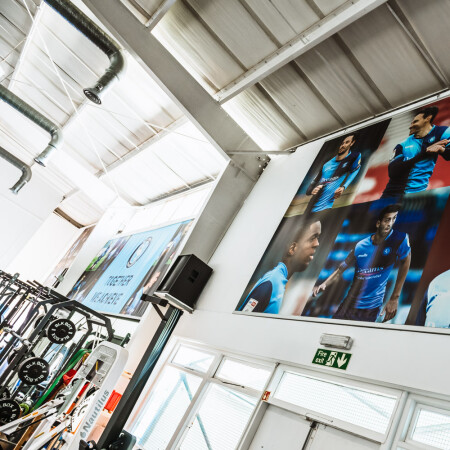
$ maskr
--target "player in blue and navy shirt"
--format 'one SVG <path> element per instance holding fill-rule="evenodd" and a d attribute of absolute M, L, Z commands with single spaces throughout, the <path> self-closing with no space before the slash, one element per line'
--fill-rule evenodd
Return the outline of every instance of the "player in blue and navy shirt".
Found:
<path fill-rule="evenodd" d="M 324 164 L 321 170 L 316 176 L 306 191 L 306 195 L 313 195 L 311 200 L 312 204 L 311 211 L 316 212 L 332 208 L 335 199 L 339 198 L 353 181 L 359 172 L 361 165 L 361 154 L 357 152 L 351 152 L 351 147 L 355 144 L 356 140 L 355 134 L 351 134 L 344 137 L 336 156 Z"/>
<path fill-rule="evenodd" d="M 419 192 L 427 189 L 429 180 L 432 174 L 439 155 L 449 162 L 450 158 L 450 147 L 447 146 L 450 142 L 450 127 L 433 125 L 433 122 L 438 112 L 438 108 L 435 105 L 424 109 L 418 112 L 411 123 L 409 130 L 410 136 L 395 147 L 393 156 L 388 166 L 389 180 L 381 197 L 392 197 L 401 196 L 407 193 Z"/>
<path fill-rule="evenodd" d="M 321 221 L 312 219 L 302 225 L 298 231 L 294 241 L 290 243 L 282 260 L 271 270 L 266 273 L 257 281 L 239 309 L 239 311 L 278 314 L 283 300 L 286 285 L 289 279 L 294 273 L 304 271 L 313 259 L 316 249 L 319 245 L 319 238 L 321 231 Z"/>
<path fill-rule="evenodd" d="M 396 281 L 392 295 L 381 313 L 385 315 L 383 322 L 390 320 L 394 317 L 397 311 L 400 294 L 409 269 L 411 258 L 411 251 L 407 234 L 392 229 L 400 209 L 399 205 L 389 205 L 381 211 L 376 224 L 376 232 L 370 236 L 358 242 L 348 255 L 344 262 L 320 285 L 315 287 L 313 291 L 313 296 L 317 296 L 321 291 L 325 291 L 330 284 L 342 276 L 343 272 L 350 267 L 355 267 L 355 272 L 352 284 L 345 299 L 341 303 L 333 318 L 345 320 L 375 321 L 379 315 L 384 301 L 387 282 L 394 265 L 398 264 L 399 268 Z"/>

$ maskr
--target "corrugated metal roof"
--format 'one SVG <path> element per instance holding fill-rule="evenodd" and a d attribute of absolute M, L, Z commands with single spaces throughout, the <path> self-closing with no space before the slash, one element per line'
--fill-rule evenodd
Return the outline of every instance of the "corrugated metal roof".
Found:
<path fill-rule="evenodd" d="M 267 150 L 283 149 L 338 129 L 445 88 L 448 84 L 435 73 L 440 70 L 448 77 L 449 62 L 443 47 L 445 39 L 438 39 L 433 30 L 448 28 L 449 1 L 421 2 L 416 0 L 390 1 L 367 14 L 283 66 L 233 98 L 225 99 L 222 105 L 255 141 Z M 152 32 L 212 95 L 256 69 L 258 65 L 271 58 L 287 44 L 301 36 L 308 38 L 308 32 L 345 8 L 350 8 L 358 2 L 306 0 L 294 2 L 287 0 L 246 0 L 225 2 L 218 0 L 180 0 L 170 10 Z"/>
<path fill-rule="evenodd" d="M 414 0 L 354 0 L 122 0 L 141 22 L 171 53 L 261 148 L 270 151 L 289 148 L 448 87 L 450 67 L 444 30 L 449 29 L 450 2 L 446 0 L 427 2 Z M 90 174 L 96 176 L 131 204 L 138 205 L 200 185 L 216 177 L 225 161 L 186 118 L 175 104 L 152 79 L 140 64 L 130 58 L 128 71 L 99 107 L 86 101 L 81 88 L 92 84 L 108 65 L 107 57 L 46 5 L 37 6 L 30 0 L 10 0 L 0 4 L 0 67 L 3 71 L 2 83 L 63 127 L 66 139 L 63 151 Z M 0 104 L 0 144 L 29 163 L 46 144 L 46 135 Z M 87 195 L 79 193 L 79 184 L 50 163 L 46 173 L 49 179 L 66 197 L 61 208 L 83 224 L 91 223 L 102 211 Z M 283 62 L 274 66 L 271 62 L 283 56 Z M 58 75 L 47 53 L 47 48 L 58 70 Z M 291 47 L 299 48 L 298 53 L 289 53 Z M 78 116 L 74 114 L 74 106 L 80 111 Z"/>

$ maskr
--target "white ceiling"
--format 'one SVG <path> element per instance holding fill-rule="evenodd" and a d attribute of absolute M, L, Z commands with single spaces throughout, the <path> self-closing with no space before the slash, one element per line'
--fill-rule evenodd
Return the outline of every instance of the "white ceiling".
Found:
<path fill-rule="evenodd" d="M 143 205 L 168 194 L 190 189 L 208 181 L 214 180 L 226 161 L 184 117 L 180 110 L 156 84 L 133 58 L 127 56 L 127 69 L 124 75 L 98 106 L 84 98 L 82 88 L 93 85 L 109 64 L 108 57 L 79 32 L 43 2 L 38 8 L 32 0 L 8 0 L 0 3 L 0 53 L 3 85 L 8 88 L 63 129 L 64 141 L 61 151 L 65 156 L 63 163 L 58 156 L 53 158 L 45 169 L 34 164 L 32 171 L 43 175 L 66 197 L 59 208 L 80 224 L 86 225 L 97 221 L 107 205 L 95 201 L 93 193 L 83 188 L 83 175 L 95 176 L 131 205 Z M 28 164 L 45 148 L 50 136 L 4 102 L 0 102 L 0 145 Z M 77 164 L 77 173 L 70 168 Z M 25 188 L 32 188 L 32 182 Z"/>
<path fill-rule="evenodd" d="M 450 27 L 450 0 L 351 0 L 121 0 L 135 17 L 137 26 L 146 28 L 246 132 L 259 148 L 268 151 L 284 150 L 449 87 L 450 71 L 447 31 Z M 2 83 L 64 129 L 65 141 L 62 151 L 69 160 L 79 164 L 79 173 L 97 177 L 106 188 L 116 192 L 131 205 L 143 205 L 174 193 L 191 189 L 214 179 L 225 165 L 225 158 L 195 127 L 143 66 L 130 57 L 126 74 L 98 107 L 83 98 L 82 88 L 93 84 L 109 64 L 107 57 L 83 36 L 44 4 L 37 8 L 38 0 L 7 0 L 0 2 L 0 66 Z M 82 224 L 93 223 L 101 214 L 105 205 L 93 200 L 78 178 L 62 169 L 63 163 L 57 160 L 46 169 L 38 168 L 65 197 L 60 209 Z M 0 103 L 0 145 L 28 163 L 45 147 L 48 136 L 30 122 L 14 113 L 9 106 Z M 118 2 L 108 2 L 108 8 L 114 9 Z"/>

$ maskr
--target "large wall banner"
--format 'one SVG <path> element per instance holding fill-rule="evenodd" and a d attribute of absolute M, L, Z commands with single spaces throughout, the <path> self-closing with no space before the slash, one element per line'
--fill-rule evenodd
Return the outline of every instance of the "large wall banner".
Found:
<path fill-rule="evenodd" d="M 326 142 L 303 181 L 237 305 L 236 311 L 252 314 L 257 313 L 330 319 L 450 328 L 450 241 L 447 236 L 450 229 L 450 99 L 445 99 Z"/>
<path fill-rule="evenodd" d="M 69 298 L 77 300 L 94 310 L 106 313 L 123 314 L 141 316 L 149 304 L 141 301 L 142 293 L 152 295 L 165 274 L 190 227 L 192 219 L 160 228 L 132 235 L 116 238 L 108 241 L 88 266 L 68 295 Z"/>

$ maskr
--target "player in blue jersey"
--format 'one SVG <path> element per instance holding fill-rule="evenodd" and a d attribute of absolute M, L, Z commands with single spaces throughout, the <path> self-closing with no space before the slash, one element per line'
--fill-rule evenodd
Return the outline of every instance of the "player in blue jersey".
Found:
<path fill-rule="evenodd" d="M 439 155 L 449 162 L 450 158 L 450 127 L 433 125 L 434 120 L 439 110 L 436 106 L 433 106 L 422 109 L 417 113 L 412 121 L 409 129 L 410 135 L 407 139 L 395 147 L 393 155 L 388 167 L 389 180 L 381 197 L 392 197 L 401 196 L 407 193 L 419 192 L 427 189 L 429 180 L 432 174 Z"/>
<path fill-rule="evenodd" d="M 326 290 L 330 284 L 339 279 L 347 268 L 354 267 L 355 272 L 352 284 L 345 299 L 341 303 L 333 318 L 345 320 L 375 321 L 379 315 L 384 301 L 387 282 L 390 274 L 395 264 L 399 266 L 397 277 L 393 292 L 381 313 L 385 315 L 383 322 L 391 320 L 395 315 L 397 311 L 400 294 L 409 269 L 411 258 L 411 251 L 407 234 L 393 229 L 400 207 L 396 205 L 389 205 L 382 210 L 376 223 L 376 232 L 370 236 L 358 242 L 338 268 L 320 285 L 313 288 L 313 296 L 317 296 L 321 292 Z"/>
<path fill-rule="evenodd" d="M 275 267 L 263 275 L 256 283 L 239 309 L 244 312 L 261 312 L 274 314 L 278 314 L 283 300 L 286 285 L 289 279 L 294 273 L 304 271 L 313 259 L 316 250 L 319 245 L 319 239 L 321 231 L 321 222 L 318 220 L 311 219 L 303 224 L 298 231 L 294 241 L 289 243 L 282 261 Z"/>
<path fill-rule="evenodd" d="M 343 138 L 342 142 L 338 150 L 338 154 L 333 158 L 324 164 L 321 170 L 316 176 L 306 191 L 306 195 L 312 195 L 311 204 L 311 212 L 316 212 L 332 208 L 335 199 L 339 198 L 354 180 L 360 170 L 361 164 L 361 154 L 357 152 L 352 152 L 351 149 L 356 141 L 356 134 L 349 134 Z"/>

